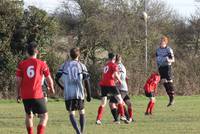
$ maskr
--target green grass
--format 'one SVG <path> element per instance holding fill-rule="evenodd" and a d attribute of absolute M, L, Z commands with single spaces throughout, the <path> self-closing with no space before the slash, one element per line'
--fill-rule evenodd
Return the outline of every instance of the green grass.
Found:
<path fill-rule="evenodd" d="M 146 108 L 147 102 L 147 98 L 142 96 L 138 96 L 132 98 L 134 109 L 134 114 L 136 122 L 128 125 L 123 123 L 119 125 L 112 124 L 112 117 L 110 111 L 107 106 L 103 119 L 103 125 L 99 126 L 95 125 L 95 122 L 97 110 L 99 104 L 99 100 L 94 100 L 90 103 L 86 103 L 86 110 L 87 122 L 85 132 L 85 134 L 147 134 L 200 134 L 200 96 L 182 97 L 176 97 L 176 104 L 169 108 L 166 107 L 167 101 L 168 103 L 167 97 L 157 97 L 157 101 L 155 107 L 154 115 L 149 117 L 143 115 Z M 24 113 L 22 104 L 18 104 L 13 101 L 9 100 L 8 101 L 2 100 L 0 103 L 0 134 L 25 134 L 26 130 L 24 124 Z M 51 101 L 48 103 L 49 119 L 48 125 L 46 131 L 47 134 L 73 134 L 75 133 L 70 123 L 68 118 L 68 114 L 65 109 L 64 101 L 55 102 Z M 35 119 L 35 124 L 38 123 L 38 119 Z M 36 132 L 36 126 L 35 129 Z"/>

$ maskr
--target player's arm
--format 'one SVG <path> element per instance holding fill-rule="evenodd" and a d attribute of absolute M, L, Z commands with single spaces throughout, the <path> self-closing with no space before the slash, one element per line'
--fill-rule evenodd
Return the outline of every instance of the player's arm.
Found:
<path fill-rule="evenodd" d="M 49 74 L 46 78 L 48 84 L 49 90 L 52 91 L 50 92 L 54 94 L 55 92 L 53 80 L 51 76 Z"/>
<path fill-rule="evenodd" d="M 90 76 L 85 65 L 82 64 L 81 67 L 82 67 L 83 79 L 84 85 L 86 90 L 87 96 L 86 100 L 89 102 L 91 101 L 91 91 L 90 80 Z"/>
<path fill-rule="evenodd" d="M 49 88 L 47 89 L 50 90 L 51 93 L 55 94 L 55 92 L 53 80 L 50 74 L 49 68 L 48 67 L 46 63 L 42 64 L 44 65 L 43 68 L 44 66 L 43 71 L 43 73 L 45 77 Z"/>
<path fill-rule="evenodd" d="M 20 93 L 21 89 L 21 86 L 22 78 L 18 76 L 16 76 L 16 83 L 17 97 L 17 102 L 19 103 L 21 99 Z"/>
<path fill-rule="evenodd" d="M 169 52 L 169 56 L 167 58 L 167 62 L 171 63 L 174 62 L 175 62 L 174 54 L 172 49 L 170 47 Z"/>
<path fill-rule="evenodd" d="M 122 82 L 120 78 L 119 74 L 116 70 L 114 73 L 114 76 L 119 83 L 120 85 Z"/>
<path fill-rule="evenodd" d="M 86 98 L 89 103 L 91 100 L 91 88 L 89 79 L 85 79 L 87 80 L 84 80 L 84 83 L 87 95 L 87 98 Z"/>
<path fill-rule="evenodd" d="M 57 72 L 55 78 L 56 83 L 63 91 L 64 89 L 64 88 L 62 84 L 60 83 L 60 79 L 62 75 L 62 72 Z"/>

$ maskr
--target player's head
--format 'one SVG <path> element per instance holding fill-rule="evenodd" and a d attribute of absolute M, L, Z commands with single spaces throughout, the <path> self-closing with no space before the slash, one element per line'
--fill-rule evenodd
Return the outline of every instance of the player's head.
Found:
<path fill-rule="evenodd" d="M 72 48 L 70 51 L 70 56 L 72 59 L 73 60 L 78 59 L 80 56 L 80 50 L 77 46 L 76 48 Z"/>
<path fill-rule="evenodd" d="M 27 48 L 27 52 L 29 56 L 33 56 L 37 54 L 38 54 L 37 46 L 38 46 L 36 42 L 30 42 L 29 44 L 28 42 Z"/>
<path fill-rule="evenodd" d="M 162 47 L 162 48 L 167 46 L 167 45 L 169 41 L 168 37 L 164 36 L 162 36 L 160 42 L 160 47 Z"/>
<path fill-rule="evenodd" d="M 118 54 L 117 53 L 115 62 L 117 63 L 121 63 L 122 58 L 121 55 Z"/>
<path fill-rule="evenodd" d="M 108 54 L 108 58 L 109 60 L 113 60 L 114 62 L 115 58 L 115 54 L 111 52 L 109 53 Z"/>

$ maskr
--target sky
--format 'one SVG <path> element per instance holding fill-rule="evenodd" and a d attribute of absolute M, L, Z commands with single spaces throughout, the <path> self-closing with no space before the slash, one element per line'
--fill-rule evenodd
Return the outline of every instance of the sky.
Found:
<path fill-rule="evenodd" d="M 188 17 L 192 14 L 194 14 L 196 7 L 199 6 L 200 8 L 200 0 L 163 0 L 161 1 L 165 1 L 168 5 L 174 9 L 181 15 L 184 17 Z M 63 0 L 24 0 L 25 4 L 25 8 L 26 7 L 29 5 L 35 5 L 37 7 L 44 9 L 49 12 L 53 12 L 57 7 L 61 6 Z"/>

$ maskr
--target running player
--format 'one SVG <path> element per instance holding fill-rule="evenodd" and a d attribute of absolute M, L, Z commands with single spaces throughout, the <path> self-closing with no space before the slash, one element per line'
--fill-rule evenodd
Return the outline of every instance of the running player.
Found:
<path fill-rule="evenodd" d="M 48 83 L 49 88 L 52 93 L 55 93 L 52 79 L 47 64 L 40 60 L 36 58 L 38 53 L 37 46 L 38 45 L 34 42 L 30 42 L 27 47 L 27 51 L 29 56 L 26 60 L 20 62 L 17 68 L 16 75 L 17 95 L 17 100 L 19 103 L 22 98 L 24 106 L 24 107 L 26 114 L 25 122 L 28 133 L 29 134 L 33 134 L 33 114 L 37 114 L 40 119 L 40 121 L 37 127 L 37 134 L 44 134 L 46 125 L 48 120 L 48 115 L 46 105 L 43 94 L 42 89 L 42 79 L 43 75 L 45 76 Z"/>
<path fill-rule="evenodd" d="M 160 47 L 156 49 L 156 59 L 158 68 L 161 78 L 163 84 L 169 97 L 169 102 L 167 106 L 170 106 L 174 104 L 174 87 L 172 77 L 172 63 L 175 62 L 174 54 L 172 48 L 171 48 L 167 45 L 168 43 L 168 38 L 165 36 L 164 35 L 161 39 L 160 43 Z"/>
<path fill-rule="evenodd" d="M 109 94 L 113 95 L 117 99 L 119 112 L 121 117 L 121 120 L 124 120 L 125 122 L 126 118 L 124 112 L 123 100 L 119 91 L 116 87 L 116 80 L 118 84 L 122 84 L 122 82 L 118 73 L 118 67 L 116 63 L 115 62 L 115 55 L 113 53 L 109 53 L 108 56 L 109 59 L 104 68 L 104 70 L 102 78 L 99 84 L 101 88 L 101 103 L 98 109 L 98 113 L 96 121 L 96 124 L 101 125 L 102 115 L 103 117 L 103 112 L 107 102 L 107 95 Z"/>
<path fill-rule="evenodd" d="M 145 114 L 146 115 L 152 115 L 153 110 L 155 103 L 156 100 L 155 97 L 157 87 L 160 80 L 160 75 L 157 73 L 152 73 L 151 75 L 146 82 L 144 86 L 145 94 L 147 98 L 148 96 L 150 100 L 147 106 L 147 108 Z"/>
<path fill-rule="evenodd" d="M 63 64 L 61 66 L 56 75 L 56 81 L 59 86 L 63 89 L 64 89 L 64 96 L 66 108 L 69 113 L 69 118 L 77 134 L 83 134 L 85 123 L 85 118 L 84 99 L 85 98 L 84 91 L 83 82 L 86 89 L 87 95 L 87 101 L 90 102 L 91 100 L 91 93 L 90 89 L 89 76 L 86 66 L 79 61 L 80 53 L 80 52 L 79 48 L 73 48 L 70 50 L 70 54 L 71 60 L 67 61 Z M 75 111 L 79 110 L 80 120 L 80 130 L 79 128 L 75 118 Z M 64 86 L 61 84 L 64 83 Z"/>
<path fill-rule="evenodd" d="M 127 81 L 128 79 L 126 73 L 126 69 L 124 65 L 122 63 L 122 59 L 120 55 L 116 55 L 116 63 L 118 66 L 119 70 L 119 74 L 121 81 L 122 79 L 122 83 L 121 85 L 117 84 L 117 88 L 118 88 L 123 99 L 123 100 L 128 107 L 128 113 L 126 110 L 125 105 L 124 107 L 126 118 L 127 118 L 127 122 L 126 123 L 132 122 L 133 120 L 133 113 L 132 104 L 129 96 L 128 95 L 128 90 Z M 115 123 L 120 123 L 119 120 L 118 116 L 117 101 L 115 97 L 113 96 L 111 96 L 109 104 L 114 120 Z"/>

